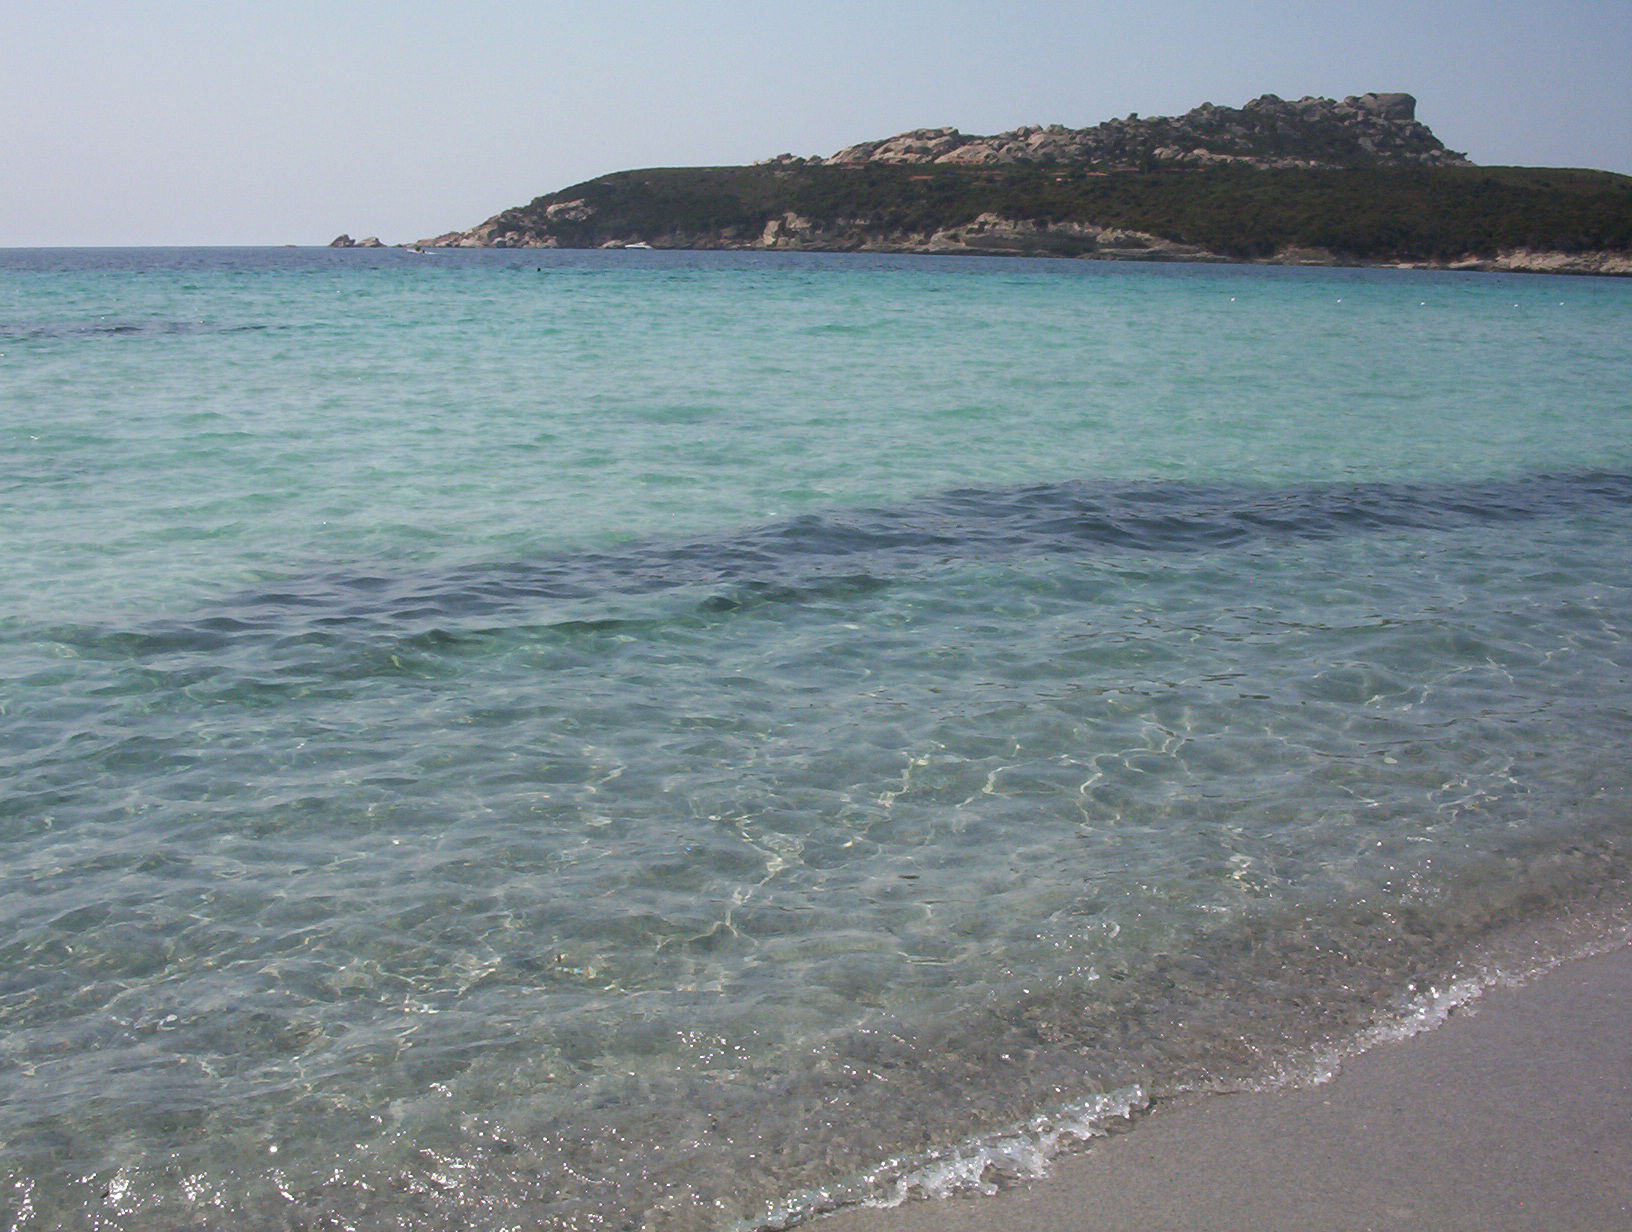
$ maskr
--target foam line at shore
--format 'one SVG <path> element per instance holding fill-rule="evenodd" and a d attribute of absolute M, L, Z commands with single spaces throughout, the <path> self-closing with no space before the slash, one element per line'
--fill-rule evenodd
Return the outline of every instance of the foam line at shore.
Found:
<path fill-rule="evenodd" d="M 1331 1082 L 1176 1100 L 1085 1151 L 1056 1159 L 1050 1175 L 988 1197 L 911 1202 L 891 1208 L 846 1210 L 810 1225 L 821 1232 L 1154 1232 L 1161 1229 L 1273 1232 L 1317 1228 L 1325 1232 L 1559 1229 L 1601 1232 L 1632 1224 L 1632 1048 L 1624 1031 L 1632 1016 L 1632 947 L 1625 946 L 1563 965 L 1519 986 L 1497 984 L 1446 1017 L 1439 1029 L 1385 1041 L 1346 1061 Z"/>

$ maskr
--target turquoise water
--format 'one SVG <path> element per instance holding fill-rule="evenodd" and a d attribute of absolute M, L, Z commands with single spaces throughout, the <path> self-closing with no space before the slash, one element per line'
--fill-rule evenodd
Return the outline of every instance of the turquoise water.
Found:
<path fill-rule="evenodd" d="M 1059 1139 L 1170 1091 L 1258 1082 L 1499 967 L 1492 940 L 1575 913 L 1571 945 L 1613 925 L 1627 868 L 1632 670 L 1632 284 L 1606 279 L 786 254 L 84 250 L 0 253 L 1 528 L 0 715 L 0 1129 L 11 1228 L 756 1228 L 822 1208 L 1024 1169 Z"/>

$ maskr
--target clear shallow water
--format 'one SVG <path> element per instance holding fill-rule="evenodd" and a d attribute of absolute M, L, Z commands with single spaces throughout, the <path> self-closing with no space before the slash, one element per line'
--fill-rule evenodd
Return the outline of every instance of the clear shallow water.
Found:
<path fill-rule="evenodd" d="M 1612 280 L 865 257 L 182 250 L 0 254 L 0 523 L 5 533 L 0 826 L 0 1134 L 17 1228 L 727 1228 L 877 1195 L 978 1136 L 1050 1132 L 1179 1087 L 1243 1083 L 1411 1008 L 1413 997 L 1489 965 L 1488 937 L 1580 905 L 1613 913 L 1628 854 L 1632 285 Z"/>

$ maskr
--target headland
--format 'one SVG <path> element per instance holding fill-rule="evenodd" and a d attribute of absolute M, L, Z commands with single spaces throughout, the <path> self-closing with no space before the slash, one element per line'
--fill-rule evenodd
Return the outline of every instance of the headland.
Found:
<path fill-rule="evenodd" d="M 1407 93 L 1371 93 L 1342 99 L 1261 97 L 1236 108 L 1204 104 L 1180 117 L 1125 117 L 1078 130 L 1054 124 L 977 137 L 951 128 L 920 129 L 847 147 L 826 158 L 782 154 L 751 166 L 660 168 L 617 172 L 546 194 L 469 228 L 418 241 L 424 247 L 645 248 L 887 252 L 1321 265 L 1366 265 L 1587 274 L 1632 274 L 1632 177 L 1592 170 L 1477 166 L 1442 143 L 1416 116 L 1416 100 Z"/>

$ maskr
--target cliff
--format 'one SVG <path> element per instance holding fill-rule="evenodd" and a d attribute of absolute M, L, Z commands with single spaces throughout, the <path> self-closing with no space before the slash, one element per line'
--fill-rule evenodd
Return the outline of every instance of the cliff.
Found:
<path fill-rule="evenodd" d="M 1259 98 L 1238 109 L 1204 105 L 1180 117 L 1112 120 L 1089 128 L 1024 128 L 986 137 L 930 128 L 851 146 L 825 158 L 782 155 L 751 167 L 657 168 L 606 175 L 501 212 L 469 231 L 447 233 L 422 244 L 473 247 L 627 247 L 972 253 L 1140 259 L 1407 264 L 1632 274 L 1632 177 L 1589 171 L 1475 167 L 1415 119 L 1415 100 L 1404 94 L 1366 94 L 1341 100 Z"/>

